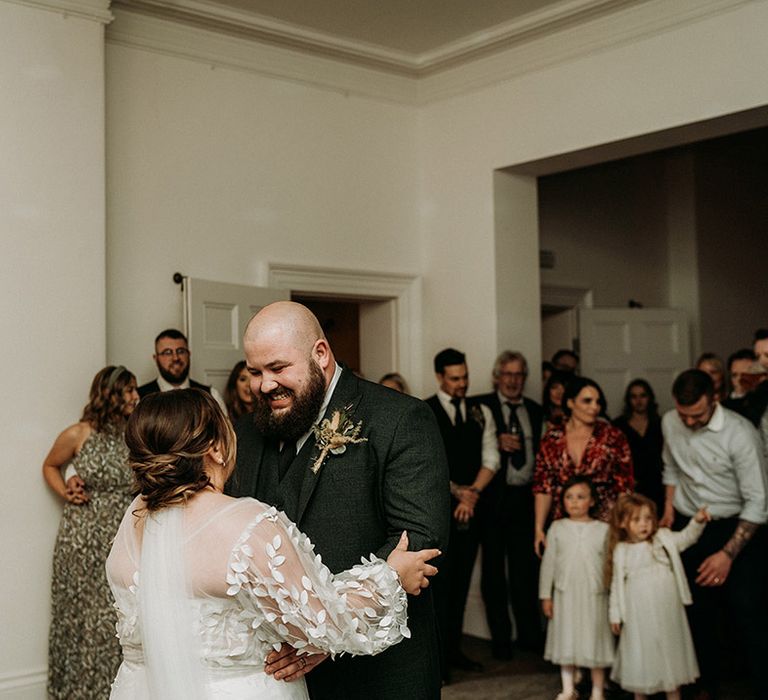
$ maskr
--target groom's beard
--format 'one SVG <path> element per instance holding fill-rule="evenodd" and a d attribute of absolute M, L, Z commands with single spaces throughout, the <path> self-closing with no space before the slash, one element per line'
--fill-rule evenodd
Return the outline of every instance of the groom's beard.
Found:
<path fill-rule="evenodd" d="M 254 421 L 257 427 L 264 436 L 286 442 L 294 442 L 308 431 L 317 419 L 325 397 L 325 378 L 321 369 L 311 357 L 309 363 L 309 377 L 305 389 L 299 394 L 284 387 L 279 387 L 268 394 L 258 393 L 254 398 Z M 292 404 L 289 410 L 275 414 L 269 403 L 270 396 L 288 393 L 292 398 Z"/>

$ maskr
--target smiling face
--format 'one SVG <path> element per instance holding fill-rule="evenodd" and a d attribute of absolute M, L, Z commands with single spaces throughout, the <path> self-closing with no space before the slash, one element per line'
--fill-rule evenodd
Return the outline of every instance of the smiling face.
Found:
<path fill-rule="evenodd" d="M 768 369 L 768 339 L 755 340 L 754 347 L 754 351 L 757 360 L 764 368 Z"/>
<path fill-rule="evenodd" d="M 236 387 L 237 395 L 241 402 L 247 405 L 251 405 L 253 401 L 253 394 L 250 387 L 251 377 L 246 367 L 244 367 L 239 374 L 236 381 Z"/>
<path fill-rule="evenodd" d="M 254 420 L 263 433 L 284 440 L 295 440 L 308 431 L 317 418 L 335 367 L 333 356 L 314 316 L 303 306 L 289 302 L 278 302 L 265 308 L 250 322 L 244 338 L 246 365 L 250 378 L 250 388 L 254 398 Z"/>
<path fill-rule="evenodd" d="M 128 417 L 134 410 L 139 401 L 139 395 L 137 389 L 137 383 L 135 378 L 132 378 L 122 390 L 121 394 L 123 405 L 122 412 L 125 417 Z"/>
<path fill-rule="evenodd" d="M 594 425 L 596 422 L 601 410 L 600 397 L 599 392 L 593 386 L 585 386 L 576 396 L 574 399 L 568 399 L 567 405 L 571 413 L 571 419 L 577 422 L 587 425 Z"/>
<path fill-rule="evenodd" d="M 730 374 L 733 390 L 737 396 L 742 396 L 748 392 L 749 388 L 744 382 L 744 375 L 748 373 L 754 361 L 746 358 L 732 360 L 730 368 Z"/>
<path fill-rule="evenodd" d="M 513 401 L 519 401 L 522 396 L 526 380 L 526 373 L 523 364 L 520 360 L 512 360 L 503 364 L 495 378 L 496 379 L 498 391 L 507 399 Z"/>
<path fill-rule="evenodd" d="M 589 511 L 591 507 L 595 505 L 589 485 L 585 483 L 575 483 L 563 494 L 563 500 L 564 508 L 569 517 L 574 520 L 582 520 L 589 519 Z"/>
<path fill-rule="evenodd" d="M 633 511 L 625 522 L 625 526 L 631 542 L 641 542 L 646 540 L 654 533 L 655 525 L 655 521 L 650 510 L 647 506 L 642 506 Z"/>
<path fill-rule="evenodd" d="M 156 342 L 154 358 L 160 375 L 171 384 L 177 386 L 183 383 L 189 374 L 190 360 L 190 355 L 186 340 L 163 337 Z"/>

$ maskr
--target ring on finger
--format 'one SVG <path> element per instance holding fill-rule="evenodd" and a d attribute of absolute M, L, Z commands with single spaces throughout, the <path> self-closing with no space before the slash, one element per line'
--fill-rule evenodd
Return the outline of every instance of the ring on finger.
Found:
<path fill-rule="evenodd" d="M 713 581 L 715 581 L 713 582 L 717 584 L 721 581 L 720 580 L 718 577 L 714 577 Z"/>
<path fill-rule="evenodd" d="M 301 666 L 302 669 L 306 668 L 307 662 L 306 658 L 302 658 L 301 661 L 302 665 Z"/>

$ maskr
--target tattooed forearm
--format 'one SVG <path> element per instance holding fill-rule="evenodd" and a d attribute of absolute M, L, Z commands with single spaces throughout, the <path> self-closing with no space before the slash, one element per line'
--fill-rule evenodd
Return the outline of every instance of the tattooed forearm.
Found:
<path fill-rule="evenodd" d="M 733 561 L 749 541 L 757 530 L 760 525 L 743 520 L 740 520 L 735 530 L 733 535 L 723 548 L 723 550 L 728 556 Z"/>

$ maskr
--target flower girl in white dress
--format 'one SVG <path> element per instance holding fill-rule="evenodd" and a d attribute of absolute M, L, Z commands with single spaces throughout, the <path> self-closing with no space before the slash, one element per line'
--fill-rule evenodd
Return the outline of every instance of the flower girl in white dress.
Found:
<path fill-rule="evenodd" d="M 576 669 L 580 667 L 590 668 L 592 683 L 592 700 L 603 700 L 606 667 L 610 667 L 614 658 L 614 644 L 608 619 L 608 598 L 603 579 L 604 559 L 608 525 L 590 517 L 596 506 L 595 490 L 590 479 L 584 476 L 575 476 L 566 483 L 563 490 L 563 505 L 568 517 L 553 522 L 547 534 L 547 546 L 541 563 L 539 594 L 544 615 L 549 619 L 544 658 L 561 665 L 562 690 L 556 700 L 571 700 L 576 698 L 574 679 Z"/>
<path fill-rule="evenodd" d="M 647 498 L 638 494 L 626 494 L 619 498 L 613 510 L 605 579 L 610 582 L 610 621 L 614 633 L 620 635 L 616 661 L 611 676 L 625 690 L 634 692 L 636 700 L 642 700 L 648 694 L 665 692 L 668 700 L 680 700 L 680 686 L 695 681 L 699 673 L 684 606 L 691 603 L 691 597 L 679 553 L 697 541 L 710 517 L 705 508 L 700 509 L 683 530 L 676 532 L 658 526 L 655 504 Z"/>
<path fill-rule="evenodd" d="M 126 440 L 138 495 L 124 516 L 106 566 L 118 613 L 118 632 L 124 659 L 112 688 L 112 700 L 306 700 L 305 680 L 284 683 L 264 673 L 265 657 L 283 641 L 304 653 L 376 654 L 408 636 L 406 592 L 417 595 L 437 570 L 425 562 L 439 554 L 437 550 L 408 551 L 406 534 L 386 562 L 373 556 L 341 574 L 332 575 L 313 551 L 312 544 L 283 514 L 253 499 L 232 499 L 221 492 L 235 462 L 235 435 L 216 402 L 205 392 L 194 389 L 154 394 L 141 400 L 126 429 Z"/>

